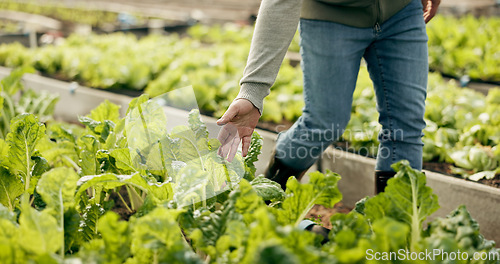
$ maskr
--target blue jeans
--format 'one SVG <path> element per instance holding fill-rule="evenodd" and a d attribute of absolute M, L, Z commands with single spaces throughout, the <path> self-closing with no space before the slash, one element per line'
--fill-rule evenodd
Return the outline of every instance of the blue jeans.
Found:
<path fill-rule="evenodd" d="M 427 37 L 421 2 L 420 0 L 413 0 L 410 4 L 379 26 L 371 28 L 357 28 L 331 22 L 301 19 L 300 24 L 302 67 L 304 78 L 304 95 L 305 105 L 302 115 L 292 127 L 279 135 L 276 150 L 276 158 L 294 169 L 301 170 L 309 168 L 322 154 L 325 149 L 342 135 L 350 118 L 353 94 L 362 57 L 367 62 L 369 74 L 373 82 L 377 99 L 377 108 L 382 129 L 378 137 L 380 144 L 377 156 L 376 170 L 390 171 L 393 163 L 403 159 L 409 160 L 412 168 L 422 169 L 423 130 L 426 125 L 424 119 L 428 66 Z"/>

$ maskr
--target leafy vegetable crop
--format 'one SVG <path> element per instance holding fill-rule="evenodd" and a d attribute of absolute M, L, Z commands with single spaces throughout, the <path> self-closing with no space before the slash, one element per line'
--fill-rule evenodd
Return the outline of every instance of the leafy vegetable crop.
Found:
<path fill-rule="evenodd" d="M 455 18 L 450 16 L 438 16 L 428 25 L 427 30 L 429 37 L 429 48 L 430 68 L 448 75 L 460 78 L 461 76 L 468 75 L 471 79 L 494 82 L 500 82 L 500 35 L 498 29 L 500 26 L 500 18 L 496 17 L 484 17 L 476 18 L 471 15 L 459 18 Z"/>
<path fill-rule="evenodd" d="M 230 164 L 215 154 L 219 142 L 210 138 L 196 111 L 190 113 L 188 125 L 166 131 L 164 113 L 157 101 L 142 96 L 132 101 L 124 118 L 119 117 L 118 106 L 105 102 L 80 120 L 85 127 L 53 122 L 41 123 L 39 117 L 28 112 L 13 118 L 7 140 L 0 139 L 2 158 L 0 162 L 0 263 L 37 263 L 252 263 L 378 263 L 369 259 L 369 250 L 380 252 L 407 250 L 414 252 L 439 249 L 445 252 L 479 252 L 497 254 L 494 243 L 483 238 L 476 223 L 462 206 L 445 218 L 435 218 L 426 229 L 422 223 L 439 207 L 437 198 L 425 183 L 425 174 L 411 169 L 405 161 L 393 165 L 398 175 L 389 181 L 386 192 L 362 200 L 350 214 L 336 214 L 331 219 L 333 227 L 328 244 L 321 245 L 322 238 L 296 227 L 315 203 L 331 207 L 343 198 L 337 187 L 340 176 L 329 171 L 311 173 L 309 183 L 299 183 L 293 176 L 288 180 L 286 193 L 277 184 L 261 176 L 254 177 L 254 164 L 263 141 L 254 133 L 249 154 L 244 160 L 239 154 Z M 437 259 L 426 263 L 452 263 Z M 470 262 L 459 263 L 495 263 L 491 261 Z"/>
<path fill-rule="evenodd" d="M 0 64 L 12 67 L 23 65 L 32 65 L 44 74 L 68 80 L 74 80 L 89 86 L 106 89 L 131 89 L 146 93 L 153 97 L 191 84 L 194 89 L 198 105 L 203 113 L 221 116 L 238 93 L 238 86 L 248 53 L 252 28 L 233 25 L 211 27 L 199 26 L 192 27 L 188 32 L 193 38 L 180 38 L 176 36 L 151 36 L 138 40 L 130 35 L 119 34 L 83 37 L 75 35 L 68 38 L 65 43 L 58 46 L 48 46 L 32 50 L 13 44 L 0 46 Z M 460 89 L 452 84 L 446 83 L 436 74 L 430 74 L 426 114 L 428 126 L 424 138 L 424 161 L 447 162 L 458 168 L 452 172 L 474 180 L 495 177 L 500 160 L 498 120 L 498 89 L 491 89 L 490 94 L 486 97 L 467 89 Z M 360 71 L 352 109 L 352 118 L 342 139 L 348 143 L 348 148 L 362 154 L 373 156 L 377 154 L 379 125 L 371 80 L 364 66 Z M 271 94 L 265 99 L 265 107 L 261 120 L 276 123 L 293 122 L 301 115 L 303 106 L 302 85 L 302 75 L 299 68 L 295 68 L 285 63 L 281 68 Z M 431 28 L 429 34 L 434 34 Z"/>

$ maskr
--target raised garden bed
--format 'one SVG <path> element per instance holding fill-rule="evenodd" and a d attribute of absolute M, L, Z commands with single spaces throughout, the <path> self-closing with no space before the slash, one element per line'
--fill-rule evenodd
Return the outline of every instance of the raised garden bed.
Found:
<path fill-rule="evenodd" d="M 500 189 L 495 188 L 464 180 L 432 172 L 426 172 L 428 184 L 439 197 L 441 208 L 434 216 L 443 216 L 463 203 L 481 226 L 481 231 L 487 238 L 500 242 L 500 222 L 496 221 L 500 213 Z M 23 79 L 26 86 L 36 90 L 45 90 L 60 94 L 60 100 L 55 111 L 56 117 L 67 121 L 76 122 L 76 117 L 87 113 L 106 99 L 122 107 L 121 112 L 125 111 L 129 102 L 133 98 L 84 87 L 78 87 L 73 84 L 31 74 L 27 74 Z M 343 178 L 339 183 L 339 188 L 343 194 L 343 205 L 349 207 L 353 207 L 355 202 L 364 197 L 373 194 L 373 173 L 375 160 L 350 153 L 329 148 L 325 153 L 318 167 L 311 168 L 311 171 L 316 169 L 323 170 L 330 169 L 340 174 Z M 263 139 L 263 149 L 259 161 L 255 164 L 257 168 L 257 174 L 262 173 L 268 162 L 277 134 L 258 130 Z M 174 126 L 178 124 L 184 124 L 186 113 L 176 109 L 168 109 L 169 126 Z M 202 117 L 212 138 L 216 136 L 220 128 L 215 124 L 215 119 L 210 117 Z M 5 77 L 10 71 L 3 67 L 0 71 L 0 78 Z M 309 180 L 305 176 L 304 181 Z"/>

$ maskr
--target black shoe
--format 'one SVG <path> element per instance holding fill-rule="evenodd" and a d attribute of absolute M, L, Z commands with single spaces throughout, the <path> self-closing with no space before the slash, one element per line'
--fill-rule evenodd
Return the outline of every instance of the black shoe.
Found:
<path fill-rule="evenodd" d="M 283 163 L 275 157 L 273 152 L 272 158 L 265 172 L 265 177 L 276 182 L 280 184 L 283 190 L 286 190 L 286 183 L 289 177 L 294 176 L 299 180 L 301 179 L 304 174 L 305 174 L 306 170 L 297 170 L 289 167 Z"/>
<path fill-rule="evenodd" d="M 384 191 L 386 186 L 387 186 L 387 181 L 391 178 L 395 176 L 396 172 L 392 171 L 375 171 L 375 194 L 378 194 Z"/>
<path fill-rule="evenodd" d="M 302 229 L 306 230 L 311 232 L 322 236 L 323 238 L 323 240 L 321 242 L 322 245 L 328 242 L 329 240 L 328 236 L 330 231 L 330 229 L 328 229 L 313 222 L 309 220 L 304 220 L 299 224 L 299 228 Z"/>

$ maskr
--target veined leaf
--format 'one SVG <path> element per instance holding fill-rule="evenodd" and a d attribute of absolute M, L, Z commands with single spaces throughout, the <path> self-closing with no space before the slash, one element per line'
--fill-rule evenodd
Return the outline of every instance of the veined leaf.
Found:
<path fill-rule="evenodd" d="M 8 207 L 12 212 L 15 207 L 15 201 L 24 191 L 24 186 L 19 177 L 10 173 L 6 168 L 0 167 L 0 203 Z"/>
<path fill-rule="evenodd" d="M 47 160 L 53 167 L 62 166 L 77 168 L 78 156 L 77 150 L 76 146 L 74 142 L 64 140 L 60 142 L 54 142 L 50 140 L 48 136 L 44 136 L 38 143 L 37 148 L 40 152 L 43 157 L 47 159 Z"/>
<path fill-rule="evenodd" d="M 27 191 L 31 189 L 30 182 L 32 175 L 32 171 L 34 163 L 31 159 L 35 151 L 35 147 L 37 143 L 43 136 L 45 132 L 45 128 L 44 125 L 40 124 L 35 116 L 30 114 L 22 114 L 12 120 L 11 131 L 7 136 L 7 141 L 9 145 L 9 166 L 12 171 L 21 176 L 25 184 L 25 190 Z"/>
<path fill-rule="evenodd" d="M 26 263 L 25 254 L 21 248 L 19 242 L 19 227 L 13 222 L 6 219 L 0 218 L 0 263 Z"/>
<path fill-rule="evenodd" d="M 92 119 L 100 122 L 104 122 L 105 120 L 109 120 L 116 124 L 120 121 L 120 116 L 119 112 L 120 106 L 117 105 L 112 103 L 107 100 L 103 101 L 99 106 L 92 110 L 89 116 Z"/>
<path fill-rule="evenodd" d="M 288 180 L 286 192 L 287 196 L 282 203 L 282 209 L 274 209 L 273 212 L 277 217 L 278 221 L 282 224 L 289 224 L 298 225 L 309 211 L 316 204 L 323 205 L 326 207 L 331 208 L 342 199 L 342 194 L 338 191 L 337 183 L 341 176 L 328 170 L 327 170 L 326 174 L 315 172 L 309 174 L 310 178 L 309 183 L 301 184 L 293 177 Z"/>
<path fill-rule="evenodd" d="M 285 193 L 281 187 L 277 182 L 271 180 L 264 177 L 255 177 L 250 183 L 255 191 L 260 196 L 265 200 L 270 201 L 281 201 L 285 199 Z"/>
<path fill-rule="evenodd" d="M 60 168 L 55 168 L 43 174 L 38 183 L 37 192 L 41 195 L 47 206 L 44 212 L 50 212 L 57 220 L 60 230 L 63 231 L 62 235 L 62 239 L 64 242 L 64 233 L 65 228 L 64 223 L 64 217 L 65 211 L 75 206 L 74 196 L 76 189 L 76 184 L 78 180 L 78 176 L 73 169 L 65 167 L 58 167 Z M 63 242 L 60 254 L 64 256 L 65 249 Z"/>
<path fill-rule="evenodd" d="M 133 228 L 131 249 L 134 257 L 140 259 L 138 262 L 151 263 L 154 259 L 160 262 L 177 264 L 186 263 L 203 263 L 187 244 L 177 223 L 177 218 L 182 211 L 162 208 L 158 207 L 147 215 L 142 217 L 137 220 Z"/>
<path fill-rule="evenodd" d="M 29 203 L 27 195 L 25 200 L 21 202 L 22 212 L 19 219 L 20 233 L 20 246 L 29 253 L 39 255 L 50 254 L 54 253 L 64 245 L 63 236 L 63 230 L 60 229 L 55 218 L 49 213 L 45 211 L 40 212 L 29 206 Z"/>
<path fill-rule="evenodd" d="M 97 161 L 96 154 L 98 150 L 99 144 L 98 140 L 94 136 L 90 135 L 85 135 L 80 137 L 78 141 L 78 145 L 80 150 L 79 155 L 80 159 L 79 161 L 79 165 L 82 169 L 81 173 L 84 175 L 94 175 L 100 172 L 99 164 Z"/>
<path fill-rule="evenodd" d="M 256 169 L 254 164 L 257 160 L 258 162 L 258 157 L 261 153 L 261 152 L 263 141 L 262 137 L 256 132 L 253 132 L 250 146 L 247 155 L 244 159 L 245 165 L 245 179 L 250 180 L 251 180 L 255 177 L 255 173 Z"/>
<path fill-rule="evenodd" d="M 393 167 L 397 172 L 396 176 L 388 181 L 388 185 L 383 193 L 369 199 L 365 203 L 365 215 L 372 221 L 388 216 L 403 222 L 407 224 L 410 228 L 411 240 L 411 248 L 416 250 L 416 244 L 421 240 L 421 227 L 424 220 L 439 208 L 437 196 L 432 193 L 432 189 L 426 186 L 426 177 L 422 172 L 412 169 L 407 161 L 402 161 L 393 165 Z"/>
<path fill-rule="evenodd" d="M 109 263 L 123 263 L 130 255 L 131 232 L 129 228 L 128 222 L 124 221 L 119 221 L 119 215 L 113 212 L 108 212 L 98 220 L 98 229 L 104 242 L 104 256 L 108 264 Z"/>
<path fill-rule="evenodd" d="M 77 182 L 79 178 L 75 171 L 73 169 L 65 167 L 58 167 L 60 168 L 55 168 L 43 174 L 38 183 L 37 192 L 40 194 L 47 205 L 47 209 L 51 209 L 54 210 L 56 219 L 58 219 L 58 223 L 62 226 L 64 211 L 76 205 L 74 199 L 77 186 Z"/>
<path fill-rule="evenodd" d="M 147 97 L 140 97 L 136 100 L 133 100 L 130 104 L 127 115 L 125 119 L 125 131 L 127 138 L 131 158 L 134 163 L 134 168 L 140 168 L 145 166 L 149 169 L 160 170 L 164 169 L 163 151 L 159 143 L 164 138 L 167 133 L 166 122 L 166 117 L 163 109 L 159 102 L 154 100 L 144 101 Z"/>
<path fill-rule="evenodd" d="M 137 171 L 133 166 L 132 161 L 130 156 L 130 152 L 128 148 L 122 148 L 120 149 L 115 149 L 110 152 L 110 154 L 115 160 L 115 165 L 116 165 L 118 169 L 122 170 L 124 172 L 137 172 Z"/>

